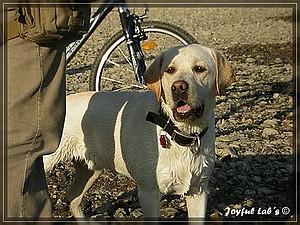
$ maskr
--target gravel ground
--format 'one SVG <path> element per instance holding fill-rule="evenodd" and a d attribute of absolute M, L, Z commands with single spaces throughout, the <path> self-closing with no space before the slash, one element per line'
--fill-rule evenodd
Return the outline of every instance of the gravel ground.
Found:
<path fill-rule="evenodd" d="M 198 7 L 180 8 L 150 8 L 149 19 L 172 23 L 184 29 L 194 36 L 201 44 L 220 50 L 230 61 L 236 73 L 236 82 L 226 92 L 224 96 L 217 97 L 216 116 L 216 147 L 217 159 L 214 173 L 210 181 L 210 191 L 208 199 L 207 218 L 212 220 L 235 219 L 264 221 L 295 220 L 295 168 L 293 124 L 294 108 L 293 54 L 293 20 L 294 16 L 292 8 L 286 7 L 245 7 L 241 5 L 237 7 Z M 98 180 L 85 196 L 82 206 L 87 216 L 101 221 L 106 218 L 141 218 L 142 214 L 137 197 L 137 192 L 135 183 L 124 176 L 106 171 Z M 67 88 L 68 94 L 88 90 L 89 73 L 97 51 L 120 27 L 117 13 L 113 11 L 104 22 L 102 27 L 97 30 L 68 66 Z M 57 165 L 53 171 L 47 174 L 55 218 L 72 218 L 64 199 L 65 189 L 74 178 L 74 170 L 71 163 Z M 178 220 L 187 217 L 186 206 L 184 200 L 181 196 L 164 196 L 161 202 L 161 213 L 163 218 L 172 218 Z M 241 210 L 248 212 L 241 216 L 237 214 Z"/>

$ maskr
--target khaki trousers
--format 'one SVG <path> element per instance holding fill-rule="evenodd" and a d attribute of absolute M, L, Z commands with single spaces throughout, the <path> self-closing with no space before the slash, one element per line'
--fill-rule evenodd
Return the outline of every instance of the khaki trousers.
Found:
<path fill-rule="evenodd" d="M 6 159 L 5 172 L 5 189 L 6 193 L 5 204 L 6 208 L 5 213 L 5 219 L 9 220 L 19 218 L 50 218 L 52 213 L 51 205 L 43 165 L 42 155 L 54 152 L 58 145 L 61 137 L 63 127 L 65 112 L 65 45 L 57 43 L 55 46 L 42 46 L 38 45 L 33 42 L 26 41 L 19 38 L 15 38 L 7 42 L 7 71 L 7 146 L 5 154 Z"/>

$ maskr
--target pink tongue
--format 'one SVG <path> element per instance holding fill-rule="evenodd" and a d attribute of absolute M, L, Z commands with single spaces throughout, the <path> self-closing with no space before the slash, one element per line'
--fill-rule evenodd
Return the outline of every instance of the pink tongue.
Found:
<path fill-rule="evenodd" d="M 184 105 L 177 108 L 177 110 L 178 113 L 186 113 L 190 111 L 191 109 L 191 107 L 187 104 Z"/>

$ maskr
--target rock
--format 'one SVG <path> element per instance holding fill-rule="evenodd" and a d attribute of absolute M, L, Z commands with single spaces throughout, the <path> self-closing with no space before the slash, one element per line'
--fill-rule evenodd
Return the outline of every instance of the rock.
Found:
<path fill-rule="evenodd" d="M 265 128 L 274 128 L 279 125 L 278 124 L 277 120 L 273 119 L 274 120 L 265 120 L 261 126 Z"/>
<path fill-rule="evenodd" d="M 222 217 L 222 213 L 220 211 L 216 210 L 210 215 L 210 218 L 214 219 L 218 219 Z"/>
<path fill-rule="evenodd" d="M 119 197 L 119 201 L 122 201 L 123 204 L 128 204 L 134 200 L 134 198 L 133 194 L 128 192 L 129 193 L 125 193 L 123 194 Z"/>
<path fill-rule="evenodd" d="M 264 128 L 262 134 L 262 136 L 266 138 L 272 136 L 278 135 L 279 133 L 276 129 L 272 128 Z"/>
<path fill-rule="evenodd" d="M 252 197 L 253 196 L 254 197 L 256 193 L 256 191 L 254 190 L 248 189 L 246 190 L 245 190 L 244 194 L 247 196 L 251 196 Z"/>
<path fill-rule="evenodd" d="M 230 144 L 230 147 L 228 148 L 227 149 L 230 155 L 233 157 L 237 158 L 238 156 L 236 149 L 237 149 L 241 148 L 239 146 L 234 144 Z"/>
<path fill-rule="evenodd" d="M 247 170 L 247 167 L 249 167 L 248 163 L 251 161 L 248 159 L 253 159 L 250 157 L 248 157 L 246 158 L 242 161 L 237 161 L 236 165 L 240 171 L 241 170 L 243 172 Z"/>
<path fill-rule="evenodd" d="M 286 165 L 287 172 L 290 174 L 294 171 L 294 166 L 292 165 Z"/>
<path fill-rule="evenodd" d="M 213 176 L 210 177 L 210 181 L 212 184 L 216 184 L 218 180 Z"/>
<path fill-rule="evenodd" d="M 177 209 L 173 208 L 172 208 L 166 207 L 168 208 L 164 208 L 160 210 L 161 216 L 163 218 L 174 218 L 179 212 Z"/>
<path fill-rule="evenodd" d="M 229 165 L 231 169 L 234 169 L 236 167 L 236 162 L 233 161 L 229 163 Z M 227 171 L 227 172 L 229 172 Z M 228 174 L 228 173 L 227 174 Z"/>
<path fill-rule="evenodd" d="M 227 176 L 226 173 L 225 173 L 221 171 L 219 173 L 218 171 L 215 175 L 215 178 L 219 179 L 217 180 L 226 181 L 227 180 Z"/>
<path fill-rule="evenodd" d="M 230 169 L 226 172 L 226 176 L 227 175 L 230 177 L 232 177 L 236 175 L 236 170 L 234 169 Z M 229 179 L 230 179 L 230 178 L 229 177 Z"/>
<path fill-rule="evenodd" d="M 98 208 L 96 209 L 96 213 L 99 214 L 103 214 L 108 213 L 106 214 L 111 215 L 113 214 L 115 210 L 113 205 L 111 203 L 107 202 L 108 203 L 105 203 Z"/>
<path fill-rule="evenodd" d="M 179 202 L 178 205 L 181 209 L 182 208 L 186 207 L 186 202 L 184 200 L 183 202 Z"/>
<path fill-rule="evenodd" d="M 284 61 L 280 58 L 276 58 L 274 61 L 275 64 L 282 64 L 283 62 Z"/>
<path fill-rule="evenodd" d="M 256 155 L 258 156 L 255 156 L 254 160 L 260 164 L 262 164 L 263 163 L 265 159 L 264 160 L 265 157 L 260 155 Z"/>
<path fill-rule="evenodd" d="M 280 94 L 278 93 L 274 93 L 273 95 L 273 99 L 278 99 L 280 96 Z"/>
<path fill-rule="evenodd" d="M 252 63 L 256 62 L 256 59 L 254 58 L 248 57 L 250 58 L 246 58 L 245 62 L 248 63 Z"/>
<path fill-rule="evenodd" d="M 253 156 L 258 155 L 256 153 L 250 150 L 248 150 L 243 154 L 249 156 Z"/>
<path fill-rule="evenodd" d="M 284 174 L 287 174 L 289 172 L 287 170 L 282 168 L 281 170 L 280 168 L 280 172 Z"/>
<path fill-rule="evenodd" d="M 143 217 L 143 213 L 141 208 L 136 208 L 138 209 L 133 210 L 131 214 L 132 218 L 142 218 Z"/>
<path fill-rule="evenodd" d="M 236 204 L 232 207 L 235 209 L 241 209 L 242 207 L 242 205 L 240 204 Z"/>
<path fill-rule="evenodd" d="M 261 177 L 259 176 L 254 176 L 253 178 L 253 182 L 257 183 L 261 183 Z"/>
<path fill-rule="evenodd" d="M 160 201 L 160 207 L 162 208 L 167 206 L 168 204 L 168 200 L 166 199 L 164 199 Z"/>
<path fill-rule="evenodd" d="M 260 194 L 264 195 L 268 195 L 272 194 L 272 192 L 269 188 L 265 187 L 258 187 L 257 189 L 257 193 Z"/>
<path fill-rule="evenodd" d="M 229 146 L 231 147 L 223 148 L 217 148 L 216 150 L 216 154 L 222 158 L 224 158 L 226 156 L 235 157 L 235 158 L 239 156 L 237 156 L 237 152 L 233 147 Z"/>
<path fill-rule="evenodd" d="M 115 212 L 113 216 L 115 218 L 127 218 L 127 215 L 124 209 L 125 208 L 118 208 Z"/>
<path fill-rule="evenodd" d="M 240 181 L 244 181 L 247 180 L 248 177 L 242 174 L 238 174 L 237 177 Z"/>
<path fill-rule="evenodd" d="M 244 202 L 243 206 L 246 206 L 250 208 L 253 207 L 254 201 L 252 198 L 247 198 Z"/>

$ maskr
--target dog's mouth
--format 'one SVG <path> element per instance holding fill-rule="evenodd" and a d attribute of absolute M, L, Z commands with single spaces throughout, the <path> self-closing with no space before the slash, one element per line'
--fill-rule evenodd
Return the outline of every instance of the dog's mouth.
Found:
<path fill-rule="evenodd" d="M 187 121 L 193 121 L 202 116 L 203 111 L 203 107 L 204 108 L 202 104 L 199 106 L 195 108 L 194 108 L 184 100 L 180 99 L 182 100 L 178 100 L 176 106 L 173 110 L 174 119 L 180 122 Z"/>

